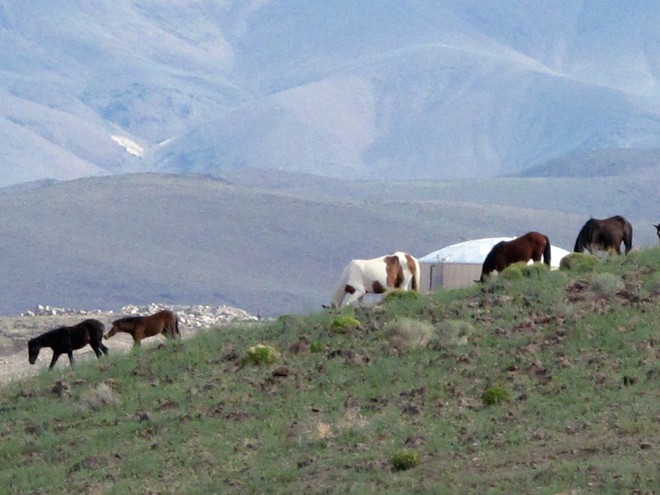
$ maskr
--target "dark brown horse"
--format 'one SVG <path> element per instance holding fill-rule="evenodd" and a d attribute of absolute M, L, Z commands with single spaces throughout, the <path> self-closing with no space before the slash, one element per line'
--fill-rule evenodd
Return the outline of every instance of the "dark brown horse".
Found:
<path fill-rule="evenodd" d="M 482 271 L 480 281 L 484 282 L 490 273 L 496 270 L 500 272 L 508 266 L 514 263 L 522 261 L 527 262 L 531 259 L 538 263 L 543 257 L 543 262 L 550 266 L 551 260 L 551 245 L 547 236 L 538 232 L 529 232 L 522 236 L 510 241 L 501 241 L 494 246 L 486 257 L 482 267 Z"/>
<path fill-rule="evenodd" d="M 599 250 L 607 251 L 614 250 L 621 255 L 621 242 L 625 247 L 625 252 L 628 253 L 632 248 L 633 231 L 632 226 L 624 217 L 618 215 L 605 219 L 598 219 L 590 218 L 581 229 L 576 240 L 574 248 L 574 252 L 583 252 L 587 250 L 592 253 Z"/>
<path fill-rule="evenodd" d="M 93 319 L 87 319 L 73 326 L 64 326 L 54 329 L 34 338 L 30 339 L 28 343 L 29 364 L 34 364 L 39 354 L 41 348 L 48 347 L 52 349 L 53 353 L 49 369 L 55 365 L 60 355 L 66 353 L 72 366 L 74 364 L 73 351 L 81 348 L 88 344 L 92 347 L 97 357 L 108 353 L 108 349 L 102 342 L 102 337 L 104 330 L 104 325 L 100 321 Z"/>
<path fill-rule="evenodd" d="M 139 346 L 142 339 L 160 334 L 170 338 L 180 337 L 180 333 L 177 316 L 171 310 L 162 310 L 149 316 L 130 316 L 121 318 L 114 321 L 111 330 L 103 337 L 107 339 L 119 332 L 129 333 L 133 338 L 134 342 L 134 346 Z"/>

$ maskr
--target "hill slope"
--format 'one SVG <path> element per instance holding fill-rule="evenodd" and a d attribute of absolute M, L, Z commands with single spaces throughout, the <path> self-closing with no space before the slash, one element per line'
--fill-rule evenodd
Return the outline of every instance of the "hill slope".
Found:
<path fill-rule="evenodd" d="M 283 317 L 272 323 L 211 330 L 180 343 L 143 348 L 127 355 L 111 352 L 107 357 L 3 387 L 0 396 L 1 484 L 13 492 L 139 493 L 148 492 L 204 493 L 405 493 L 411 490 L 421 493 L 500 494 L 521 493 L 652 493 L 657 487 L 658 404 L 659 356 L 657 346 L 657 322 L 660 317 L 660 249 L 656 248 L 601 262 L 591 271 L 540 273 L 533 278 L 504 280 L 462 292 L 441 292 L 421 297 L 409 292 L 370 310 Z"/>
<path fill-rule="evenodd" d="M 599 178 L 581 181 L 573 179 L 498 179 L 478 182 L 354 182 L 284 173 L 266 174 L 258 170 L 228 170 L 217 180 L 200 176 L 134 175 L 95 178 L 0 191 L 0 235 L 3 240 L 0 259 L 0 274 L 7 287 L 0 297 L 0 314 L 15 314 L 40 304 L 85 309 L 117 309 L 123 305 L 156 302 L 175 304 L 226 304 L 264 315 L 308 311 L 327 304 L 343 266 L 352 258 L 370 258 L 402 249 L 420 257 L 443 246 L 473 238 L 520 234 L 534 229 L 546 233 L 554 244 L 570 249 L 581 226 L 589 216 L 625 215 L 635 224 L 635 246 L 654 245 L 657 202 L 639 199 L 656 197 L 659 183 L 646 179 Z M 637 191 L 634 195 L 619 194 L 621 190 Z"/>

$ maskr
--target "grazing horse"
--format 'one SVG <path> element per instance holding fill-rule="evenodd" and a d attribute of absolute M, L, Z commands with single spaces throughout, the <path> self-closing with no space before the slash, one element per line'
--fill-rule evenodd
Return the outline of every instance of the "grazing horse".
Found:
<path fill-rule="evenodd" d="M 660 243 L 660 224 L 654 225 L 655 229 L 656 228 L 659 241 Z"/>
<path fill-rule="evenodd" d="M 100 321 L 93 319 L 87 319 L 73 326 L 63 326 L 49 331 L 28 341 L 29 364 L 34 364 L 39 354 L 41 348 L 48 347 L 52 349 L 53 353 L 49 369 L 54 367 L 60 355 L 66 353 L 72 366 L 74 364 L 73 351 L 81 348 L 88 344 L 92 347 L 97 357 L 100 358 L 102 354 L 108 354 L 108 349 L 102 342 L 102 337 L 104 330 L 104 325 Z"/>
<path fill-rule="evenodd" d="M 590 218 L 581 229 L 576 240 L 574 248 L 574 252 L 583 252 L 587 250 L 592 253 L 598 250 L 609 250 L 613 249 L 619 254 L 621 254 L 621 244 L 623 241 L 627 254 L 632 248 L 633 231 L 632 226 L 624 217 L 618 215 L 605 219 L 598 219 Z"/>
<path fill-rule="evenodd" d="M 331 304 L 331 308 L 337 308 L 357 302 L 361 302 L 366 293 L 381 294 L 392 289 L 419 290 L 419 278 L 420 274 L 419 263 L 415 257 L 403 252 L 395 252 L 393 254 L 365 260 L 356 259 L 351 261 L 344 269 L 337 289 L 334 294 Z"/>
<path fill-rule="evenodd" d="M 160 333 L 169 338 L 181 337 L 178 324 L 178 318 L 172 311 L 164 309 L 157 312 L 149 316 L 130 316 L 121 318 L 114 321 L 110 330 L 103 338 L 107 339 L 119 332 L 129 333 L 133 337 L 134 343 L 134 347 L 139 346 L 142 339 L 160 334 Z"/>
<path fill-rule="evenodd" d="M 485 282 L 489 274 L 495 270 L 499 272 L 511 264 L 522 261 L 527 262 L 531 259 L 535 262 L 539 262 L 543 256 L 543 262 L 549 266 L 551 262 L 551 245 L 547 236 L 538 232 L 529 232 L 522 236 L 509 241 L 501 241 L 494 246 L 486 257 L 483 264 L 480 281 Z"/>

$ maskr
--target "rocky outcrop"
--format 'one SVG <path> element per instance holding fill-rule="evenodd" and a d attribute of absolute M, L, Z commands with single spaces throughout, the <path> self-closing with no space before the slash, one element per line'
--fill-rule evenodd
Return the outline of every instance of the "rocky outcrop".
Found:
<path fill-rule="evenodd" d="M 168 309 L 175 312 L 179 318 L 180 325 L 189 329 L 214 327 L 221 326 L 238 321 L 258 321 L 260 318 L 240 309 L 225 305 L 218 306 L 202 305 L 187 306 L 183 305 L 169 305 L 152 303 L 145 306 L 129 305 L 122 307 L 120 311 L 82 310 L 67 308 L 52 307 L 47 305 L 38 305 L 32 310 L 24 312 L 20 316 L 43 316 L 76 315 L 94 317 L 105 316 L 109 319 L 119 318 L 123 316 L 142 315 L 152 314 L 162 309 Z"/>

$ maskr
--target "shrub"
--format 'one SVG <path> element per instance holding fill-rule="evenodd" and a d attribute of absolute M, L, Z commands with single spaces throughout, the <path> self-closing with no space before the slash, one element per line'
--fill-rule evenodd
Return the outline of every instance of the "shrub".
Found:
<path fill-rule="evenodd" d="M 425 347 L 429 342 L 433 335 L 433 329 L 432 325 L 428 323 L 407 318 L 401 318 L 389 323 L 385 327 L 385 336 L 391 347 L 401 351 Z"/>
<path fill-rule="evenodd" d="M 532 264 L 526 264 L 521 269 L 523 276 L 528 277 L 535 277 L 537 278 L 542 276 L 548 272 L 550 268 L 547 264 L 540 262 L 536 262 Z"/>
<path fill-rule="evenodd" d="M 345 333 L 350 330 L 357 329 L 361 327 L 360 321 L 351 316 L 343 315 L 339 316 L 333 320 L 330 326 L 332 331 L 339 333 Z"/>
<path fill-rule="evenodd" d="M 610 273 L 599 273 L 594 275 L 591 277 L 590 290 L 596 298 L 607 298 L 612 296 L 624 288 L 625 285 L 622 279 L 617 275 Z"/>
<path fill-rule="evenodd" d="M 420 457 L 419 453 L 414 452 L 405 450 L 397 453 L 390 458 L 390 463 L 395 471 L 402 471 L 410 469 L 418 465 L 420 461 Z"/>
<path fill-rule="evenodd" d="M 82 393 L 80 399 L 83 410 L 87 411 L 88 410 L 98 411 L 107 405 L 120 403 L 117 396 L 110 387 L 105 383 L 101 383 L 97 386 L 87 390 Z"/>
<path fill-rule="evenodd" d="M 258 344 L 249 348 L 243 360 L 244 364 L 260 365 L 265 364 L 270 364 L 279 359 L 279 354 L 274 347 L 261 344 Z"/>
<path fill-rule="evenodd" d="M 524 262 L 518 262 L 520 263 L 515 263 L 505 268 L 500 275 L 503 279 L 510 280 L 517 280 L 523 278 L 523 269 L 527 264 Z"/>
<path fill-rule="evenodd" d="M 481 396 L 482 403 L 486 406 L 496 405 L 500 404 L 509 400 L 509 392 L 505 387 L 501 386 L 494 386 L 490 387 L 483 392 Z"/>
<path fill-rule="evenodd" d="M 562 258 L 560 265 L 560 270 L 568 270 L 581 272 L 592 271 L 599 262 L 598 258 L 589 254 L 583 253 L 571 253 Z"/>
<path fill-rule="evenodd" d="M 651 294 L 656 295 L 660 294 L 660 272 L 656 272 L 650 276 L 646 284 L 648 289 Z"/>
<path fill-rule="evenodd" d="M 473 333 L 474 328 L 470 322 L 459 320 L 444 320 L 436 326 L 436 339 L 439 344 L 444 347 L 455 345 L 463 345 L 467 343 L 469 336 Z"/>
<path fill-rule="evenodd" d="M 415 300 L 419 297 L 419 293 L 417 291 L 397 289 L 386 292 L 383 297 L 383 302 L 386 303 L 393 301 L 411 301 Z"/>
<path fill-rule="evenodd" d="M 324 349 L 324 345 L 320 340 L 316 340 L 310 343 L 310 352 L 315 353 L 319 353 L 323 351 Z"/>

